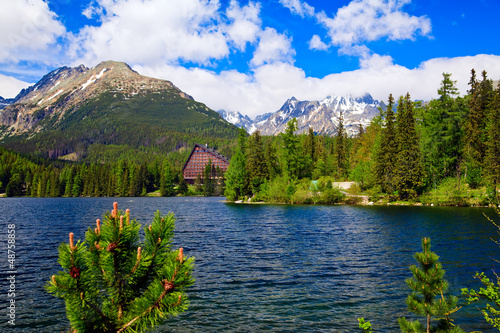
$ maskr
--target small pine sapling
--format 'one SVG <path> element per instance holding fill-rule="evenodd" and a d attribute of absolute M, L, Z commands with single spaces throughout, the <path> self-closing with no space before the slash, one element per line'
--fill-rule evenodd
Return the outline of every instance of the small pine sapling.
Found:
<path fill-rule="evenodd" d="M 418 320 L 409 322 L 405 317 L 398 318 L 398 322 L 402 331 L 410 333 L 425 332 L 462 332 L 459 327 L 453 325 L 449 315 L 458 310 L 456 306 L 458 298 L 454 296 L 444 296 L 449 286 L 448 282 L 444 278 L 445 273 L 439 260 L 439 256 L 431 251 L 430 238 L 422 238 L 422 244 L 423 252 L 416 253 L 414 256 L 415 260 L 419 263 L 419 267 L 413 265 L 409 268 L 414 276 L 405 281 L 413 292 L 407 297 L 406 301 L 409 311 L 426 318 L 426 326 L 422 325 Z M 436 326 L 431 327 L 431 317 L 436 317 L 440 320 Z"/>
<path fill-rule="evenodd" d="M 130 211 L 120 212 L 115 201 L 113 211 L 104 215 L 104 223 L 97 219 L 95 229 L 89 228 L 86 233 L 84 242 L 79 241 L 75 243 L 73 233 L 69 233 L 69 244 L 63 243 L 59 246 L 59 262 L 63 269 L 47 283 L 46 288 L 49 293 L 65 300 L 67 316 L 71 325 L 71 332 L 144 332 L 153 328 L 169 317 L 176 315 L 188 309 L 188 302 L 185 290 L 195 282 L 192 273 L 194 258 L 184 258 L 183 249 L 171 250 L 175 219 L 172 213 L 162 217 L 158 210 L 155 214 L 152 224 L 144 228 L 145 239 L 141 243 L 139 233 L 141 225 L 135 220 L 130 220 Z"/>

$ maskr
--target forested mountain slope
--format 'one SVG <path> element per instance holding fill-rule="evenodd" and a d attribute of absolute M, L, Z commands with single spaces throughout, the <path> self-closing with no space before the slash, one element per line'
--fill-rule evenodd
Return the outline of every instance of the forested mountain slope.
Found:
<path fill-rule="evenodd" d="M 0 111 L 0 143 L 8 148 L 25 154 L 53 158 L 62 158 L 83 161 L 104 162 L 124 156 L 132 158 L 152 154 L 166 154 L 188 150 L 196 142 L 208 143 L 229 155 L 229 146 L 238 133 L 237 128 L 223 119 L 218 114 L 180 90 L 168 81 L 143 76 L 134 71 L 125 63 L 106 61 L 93 68 L 87 68 L 82 65 L 74 68 L 62 67 L 46 75 L 35 85 L 22 91 L 11 104 Z"/>

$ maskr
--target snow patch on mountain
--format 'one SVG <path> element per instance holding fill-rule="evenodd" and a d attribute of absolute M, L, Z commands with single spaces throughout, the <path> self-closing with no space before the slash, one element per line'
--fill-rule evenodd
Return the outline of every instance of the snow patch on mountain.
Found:
<path fill-rule="evenodd" d="M 357 134 L 361 125 L 366 128 L 374 117 L 379 113 L 378 108 L 381 106 L 379 102 L 373 99 L 371 95 L 366 94 L 360 97 L 333 95 L 328 96 L 324 99 L 319 101 L 299 101 L 295 96 L 287 100 L 279 110 L 258 116 L 252 121 L 249 117 L 238 112 L 231 112 L 222 110 L 218 111 L 225 120 L 239 127 L 245 127 L 250 134 L 258 130 L 264 135 L 276 135 L 284 131 L 288 122 L 293 118 L 297 118 L 298 124 L 298 132 L 303 133 L 308 131 L 309 127 L 313 127 L 314 131 L 319 134 L 332 135 L 336 135 L 340 114 L 342 114 L 344 121 L 344 126 L 348 135 L 352 136 Z"/>

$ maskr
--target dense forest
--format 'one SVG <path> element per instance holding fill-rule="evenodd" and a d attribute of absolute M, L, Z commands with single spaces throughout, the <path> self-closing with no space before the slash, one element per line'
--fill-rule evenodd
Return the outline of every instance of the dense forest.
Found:
<path fill-rule="evenodd" d="M 248 138 L 241 133 L 236 151 L 226 174 L 226 195 L 231 201 L 247 197 L 270 202 L 329 203 L 341 200 L 341 195 L 331 189 L 331 181 L 354 180 L 359 185 L 351 190 L 354 194 L 364 192 L 375 202 L 410 201 L 451 205 L 464 205 L 487 204 L 496 197 L 498 184 L 500 180 L 500 87 L 494 88 L 494 83 L 483 70 L 481 79 L 476 78 L 476 72 L 472 69 L 467 96 L 458 97 L 458 89 L 450 74 L 444 73 L 437 99 L 424 103 L 412 100 L 409 93 L 396 99 L 390 94 L 387 105 L 366 129 L 360 128 L 357 137 L 348 138 L 344 129 L 342 113 L 338 120 L 336 136 L 330 138 L 315 135 L 313 127 L 307 134 L 296 135 L 296 119 L 289 122 L 285 132 L 276 137 L 261 137 L 257 131 Z"/>
<path fill-rule="evenodd" d="M 183 152 L 133 154 L 116 159 L 112 154 L 104 163 L 101 155 L 98 163 L 74 163 L 30 158 L 0 147 L 0 193 L 5 192 L 7 196 L 141 196 L 156 191 L 158 195 L 194 194 L 213 195 L 225 194 L 229 200 L 248 199 L 259 201 L 291 203 L 334 203 L 345 199 L 345 195 L 331 184 L 336 181 L 356 181 L 357 185 L 349 190 L 352 194 L 367 194 L 373 202 L 409 201 L 450 205 L 486 204 L 495 197 L 500 179 L 500 87 L 496 87 L 483 70 L 480 79 L 472 69 L 468 93 L 461 98 L 450 74 L 445 73 L 438 92 L 438 98 L 425 103 L 412 100 L 410 94 L 395 99 L 391 94 L 387 102 L 367 128 L 360 127 L 356 137 L 347 137 L 341 114 L 337 122 L 338 131 L 334 137 L 316 135 L 312 127 L 306 134 L 297 134 L 297 120 L 290 121 L 284 133 L 277 136 L 261 136 L 259 132 L 249 135 L 242 129 L 237 140 L 217 139 L 224 155 L 231 157 L 230 166 L 223 179 L 218 171 L 208 166 L 194 186 L 188 186 L 182 179 L 181 169 L 189 153 L 188 149 Z"/>

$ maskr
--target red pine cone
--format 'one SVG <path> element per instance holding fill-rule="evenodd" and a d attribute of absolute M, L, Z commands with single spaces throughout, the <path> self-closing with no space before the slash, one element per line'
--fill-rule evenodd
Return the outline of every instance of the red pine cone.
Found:
<path fill-rule="evenodd" d="M 115 243 L 110 243 L 107 247 L 107 251 L 110 252 L 114 251 L 117 248 L 117 244 Z"/>
<path fill-rule="evenodd" d="M 174 288 L 174 284 L 171 282 L 167 280 L 164 280 L 164 290 L 167 292 L 172 291 Z"/>
<path fill-rule="evenodd" d="M 78 278 L 80 274 L 80 269 L 76 267 L 72 267 L 70 271 L 70 276 L 73 278 Z"/>

